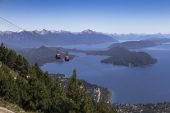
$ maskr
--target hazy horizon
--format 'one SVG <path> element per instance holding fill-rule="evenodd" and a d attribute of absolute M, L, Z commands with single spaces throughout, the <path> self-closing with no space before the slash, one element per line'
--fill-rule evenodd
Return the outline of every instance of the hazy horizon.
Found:
<path fill-rule="evenodd" d="M 169 33 L 158 33 L 160 32 L 154 33 L 130 33 L 132 32 L 126 33 L 115 33 L 117 32 L 109 33 L 103 32 L 92 30 L 94 29 L 85 29 L 81 31 L 71 31 L 60 29 L 62 30 L 56 30 L 44 29 L 40 29 L 36 30 L 38 29 L 30 30 L 25 30 L 27 29 L 23 30 L 16 31 L 8 30 L 0 30 L 0 32 L 18 32 L 16 33 L 27 31 L 28 32 L 39 31 L 39 32 L 44 30 L 52 32 L 66 32 L 75 33 L 79 33 L 83 32 L 87 30 L 91 30 L 98 33 L 106 34 L 107 36 L 107 34 L 110 35 L 157 35 L 155 34 L 162 35 L 170 35 L 170 31 Z"/>
<path fill-rule="evenodd" d="M 170 35 L 170 31 L 169 33 L 114 33 L 116 32 L 111 33 L 101 32 L 92 30 L 93 29 L 89 29 L 95 32 L 104 34 L 108 35 L 106 34 L 111 35 Z M 88 29 L 85 29 L 81 31 L 74 31 L 60 30 L 52 30 L 42 29 L 38 30 L 34 29 L 36 30 L 28 30 L 16 31 L 8 30 L 0 31 L 1 32 L 17 32 L 17 33 L 26 31 L 30 32 L 37 31 L 41 31 L 46 30 L 52 32 L 65 32 L 76 33 L 80 33 Z"/>
<path fill-rule="evenodd" d="M 170 33 L 169 28 L 170 30 L 170 17 L 169 13 L 170 7 L 169 8 L 170 0 L 140 0 L 142 1 L 136 0 L 77 0 L 19 0 L 12 0 L 14 1 L 6 0 L 0 0 L 0 16 L 12 22 L 22 28 L 29 31 L 46 29 L 49 30 L 62 30 L 74 32 L 78 32 L 82 31 L 86 29 L 91 29 L 95 31 L 106 33 L 129 34 L 129 33 L 140 34 L 153 34 L 157 33 L 168 34 Z M 18 29 L 12 27 L 7 24 L 0 19 L 0 31 L 17 31 Z"/>

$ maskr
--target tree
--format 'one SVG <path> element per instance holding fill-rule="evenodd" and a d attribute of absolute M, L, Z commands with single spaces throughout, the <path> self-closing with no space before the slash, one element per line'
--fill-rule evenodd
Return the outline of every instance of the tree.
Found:
<path fill-rule="evenodd" d="M 30 100 L 28 100 L 28 104 L 27 108 L 29 108 L 31 110 L 37 110 L 42 111 L 42 112 L 47 110 L 49 106 L 50 99 L 49 97 L 49 93 L 46 86 L 41 82 L 39 80 L 35 79 L 31 79 L 29 82 L 29 87 L 27 92 L 29 96 Z"/>
<path fill-rule="evenodd" d="M 18 90 L 19 90 L 17 86 L 17 84 L 11 75 L 10 71 L 9 70 L 6 66 L 2 66 L 0 69 L 0 97 L 2 97 L 6 100 L 10 101 L 10 102 L 18 104 L 20 99 L 19 93 Z"/>
<path fill-rule="evenodd" d="M 56 79 L 56 80 L 52 82 L 54 84 L 51 84 L 50 89 L 50 93 L 51 91 L 50 95 L 51 99 L 50 97 L 51 103 L 50 108 L 48 112 L 53 113 L 57 113 L 55 112 L 60 113 L 65 113 L 66 111 L 65 106 L 67 105 L 66 100 L 67 99 L 66 94 L 64 90 L 64 88 L 61 83 L 60 83 L 58 79 Z"/>
<path fill-rule="evenodd" d="M 104 100 L 102 100 L 98 103 L 97 108 L 98 113 L 116 113 L 115 109 Z"/>
<path fill-rule="evenodd" d="M 70 109 L 72 109 L 71 113 L 72 112 L 79 113 L 93 113 L 94 111 L 94 106 L 91 99 L 90 98 L 87 94 L 84 85 L 83 87 L 83 83 L 78 81 L 77 78 L 76 69 L 75 71 L 74 69 L 73 74 L 69 82 L 67 90 L 67 95 L 70 100 L 71 105 L 72 104 Z"/>

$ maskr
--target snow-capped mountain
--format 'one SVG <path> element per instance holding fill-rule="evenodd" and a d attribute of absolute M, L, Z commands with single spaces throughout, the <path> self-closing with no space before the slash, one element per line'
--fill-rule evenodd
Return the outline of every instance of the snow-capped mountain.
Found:
<path fill-rule="evenodd" d="M 36 31 L 30 31 L 12 32 L 9 33 L 5 32 L 0 32 L 0 41 L 10 46 L 25 47 L 32 47 L 47 46 L 52 46 L 67 45 L 84 44 L 96 44 L 108 42 L 114 42 L 118 40 L 116 40 L 110 36 L 102 33 L 93 31 L 88 29 L 81 32 L 76 33 L 67 31 L 49 31 L 44 29 L 40 31 L 34 30 Z"/>

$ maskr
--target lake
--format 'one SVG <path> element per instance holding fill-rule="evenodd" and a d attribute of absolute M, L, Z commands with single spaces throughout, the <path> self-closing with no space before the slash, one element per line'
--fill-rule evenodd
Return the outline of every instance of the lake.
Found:
<path fill-rule="evenodd" d="M 74 53 L 78 56 L 72 60 L 72 61 L 61 64 L 53 63 L 48 63 L 41 67 L 44 71 L 48 71 L 50 73 L 61 73 L 66 74 L 67 77 L 70 77 L 73 70 L 74 69 L 78 70 L 77 71 L 78 77 L 79 79 L 83 79 L 91 83 L 99 85 L 105 87 L 109 88 L 112 92 L 113 96 L 112 97 L 112 102 L 115 103 L 154 103 L 161 102 L 170 101 L 170 44 L 167 44 L 163 45 L 150 48 L 137 50 L 135 51 L 145 51 L 152 55 L 154 57 L 158 59 L 158 61 L 156 64 L 147 66 L 145 67 L 136 67 L 132 68 L 121 66 L 116 66 L 108 64 L 103 64 L 99 62 L 103 59 L 107 57 L 105 56 L 95 56 L 87 55 L 80 53 Z"/>
<path fill-rule="evenodd" d="M 108 49 L 109 45 L 113 44 L 114 43 L 118 43 L 116 42 L 105 42 L 107 43 L 95 44 L 91 44 L 87 45 L 85 44 L 71 45 L 66 45 L 68 46 L 64 45 L 58 45 L 61 47 L 72 49 L 86 50 L 104 50 Z"/>

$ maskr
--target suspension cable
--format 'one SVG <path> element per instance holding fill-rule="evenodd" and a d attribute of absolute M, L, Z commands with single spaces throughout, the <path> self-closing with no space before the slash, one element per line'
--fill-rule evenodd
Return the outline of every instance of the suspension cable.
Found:
<path fill-rule="evenodd" d="M 0 17 L 0 19 L 11 25 L 16 28 L 20 30 L 26 31 L 24 30 L 26 29 L 24 29 L 10 21 L 2 17 Z"/>

